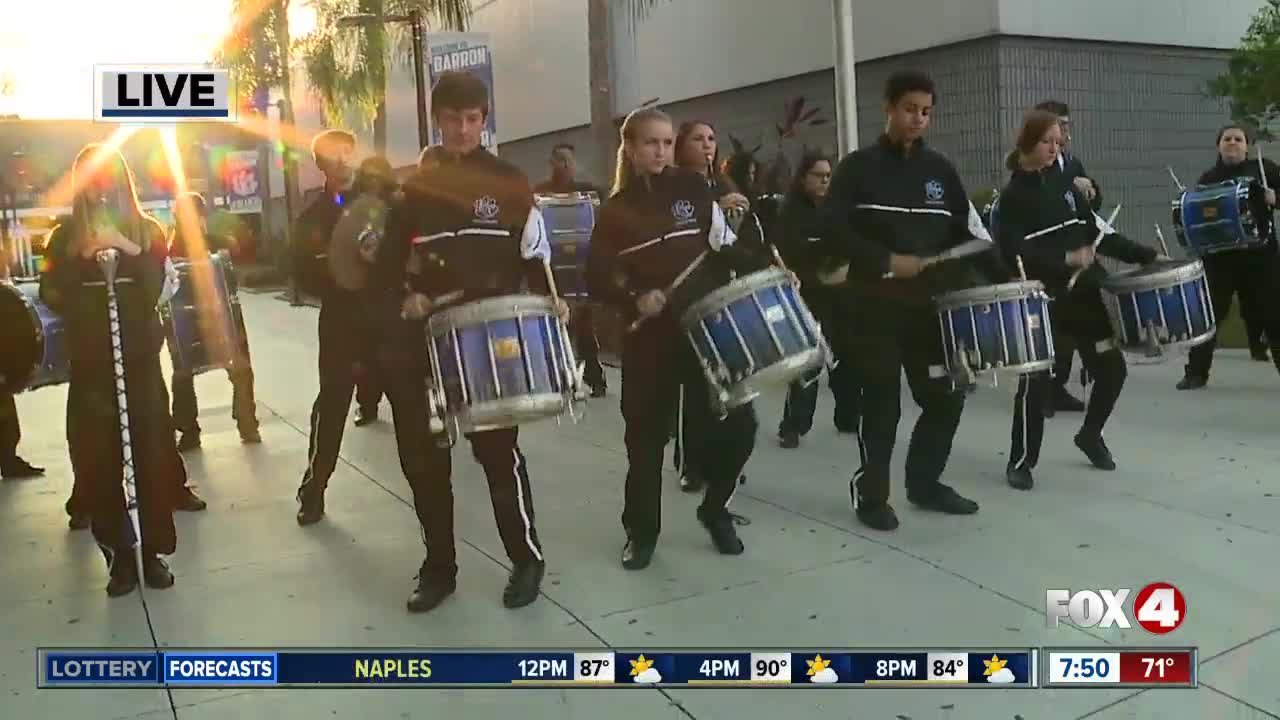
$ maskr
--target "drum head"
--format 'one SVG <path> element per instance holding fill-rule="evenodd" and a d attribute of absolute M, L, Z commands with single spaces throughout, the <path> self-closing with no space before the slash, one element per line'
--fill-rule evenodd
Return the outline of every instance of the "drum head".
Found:
<path fill-rule="evenodd" d="M 1203 264 L 1200 260 L 1162 260 L 1143 267 L 1132 269 L 1108 276 L 1103 283 L 1104 289 L 1114 292 L 1128 292 L 1146 290 L 1180 284 L 1204 275 Z"/>
<path fill-rule="evenodd" d="M 0 393 L 12 394 L 24 389 L 29 378 L 43 357 L 43 344 L 38 330 L 40 326 L 38 317 L 19 287 L 8 283 L 0 282 L 0 348 L 4 349 L 0 354 Z"/>

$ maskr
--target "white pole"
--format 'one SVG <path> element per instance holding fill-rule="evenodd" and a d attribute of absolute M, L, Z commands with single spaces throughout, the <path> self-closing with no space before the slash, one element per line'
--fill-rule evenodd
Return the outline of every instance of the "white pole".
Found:
<path fill-rule="evenodd" d="M 835 93 L 837 104 L 837 122 L 838 150 L 841 157 L 857 148 L 858 143 L 857 124 L 857 105 L 853 23 L 853 0 L 833 0 L 834 39 L 835 57 Z"/>

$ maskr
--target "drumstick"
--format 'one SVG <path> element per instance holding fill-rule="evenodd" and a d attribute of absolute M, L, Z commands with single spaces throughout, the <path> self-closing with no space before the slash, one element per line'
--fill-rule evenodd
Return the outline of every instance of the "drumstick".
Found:
<path fill-rule="evenodd" d="M 1021 255 L 1016 255 L 1016 262 L 1021 280 L 1021 281 L 1026 282 L 1027 280 L 1027 276 L 1024 265 L 1023 260 Z"/>
<path fill-rule="evenodd" d="M 1169 252 L 1167 246 L 1160 224 L 1158 222 L 1154 224 L 1156 235 L 1161 247 L 1162 253 L 1165 257 L 1169 257 Z"/>
<path fill-rule="evenodd" d="M 559 300 L 559 296 L 553 272 L 547 259 L 543 257 L 542 263 L 550 291 L 553 300 Z"/>
<path fill-rule="evenodd" d="M 666 289 L 662 291 L 664 295 L 668 296 L 683 283 L 700 264 L 704 261 L 710 251 L 704 250 L 685 270 L 680 273 Z M 627 332 L 634 332 L 649 316 L 642 316 L 636 320 L 628 327 Z"/>
<path fill-rule="evenodd" d="M 1111 228 L 1122 206 L 1118 204 L 1111 214 L 1109 218 L 1105 221 L 1105 225 L 1100 229 L 1092 247 L 1096 251 L 1105 235 L 1107 230 Z M 1067 286 L 1068 290 L 1073 288 L 1080 275 L 1086 268 L 1080 268 L 1070 278 Z"/>
<path fill-rule="evenodd" d="M 1260 179 L 1264 190 L 1270 190 L 1263 161 L 1262 149 L 1260 145 L 1257 148 L 1257 157 L 1260 175 Z"/>
<path fill-rule="evenodd" d="M 1185 192 L 1186 188 L 1180 181 L 1176 174 L 1174 172 L 1171 166 L 1166 166 L 1168 172 L 1174 182 L 1178 187 L 1181 192 Z"/>

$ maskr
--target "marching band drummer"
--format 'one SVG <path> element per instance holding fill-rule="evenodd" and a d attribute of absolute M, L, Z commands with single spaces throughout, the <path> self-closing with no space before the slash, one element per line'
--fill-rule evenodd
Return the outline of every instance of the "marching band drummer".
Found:
<path fill-rule="evenodd" d="M 1049 171 L 1061 149 L 1062 133 L 1057 114 L 1036 110 L 1027 114 L 1006 164 L 1013 175 L 1000 194 L 998 241 L 1007 256 L 1021 256 L 1028 278 L 1042 282 L 1058 307 L 1057 320 L 1074 339 L 1087 373 L 1094 379 L 1083 424 L 1073 441 L 1097 469 L 1112 470 L 1117 466 L 1103 438 L 1103 429 L 1116 404 L 1127 375 L 1125 358 L 1112 339 L 1112 329 L 1099 293 L 1107 272 L 1095 258 L 1095 232 L 1104 231 L 1096 252 L 1127 262 L 1148 264 L 1158 259 L 1158 253 L 1117 233 L 1097 219 L 1084 195 L 1065 175 Z M 1012 488 L 1027 490 L 1033 487 L 1032 469 L 1036 466 L 1042 442 L 1045 419 L 1042 409 L 1054 382 L 1046 374 L 1022 375 L 1015 400 L 1011 447 L 1006 477 Z"/>
<path fill-rule="evenodd" d="M 706 447 L 715 449 L 698 457 L 708 487 L 697 515 L 720 553 L 734 556 L 744 551 L 727 508 L 741 471 L 753 451 L 756 423 L 751 404 L 732 409 L 724 419 L 711 418 L 710 397 L 705 378 L 679 328 L 680 303 L 664 292 L 705 253 L 717 253 L 731 247 L 735 238 L 703 177 L 669 168 L 674 135 L 670 118 L 656 107 L 633 111 L 622 124 L 613 191 L 599 213 L 587 268 L 591 295 L 613 304 L 623 311 L 624 322 L 639 321 L 635 329 L 625 335 L 622 362 L 622 407 L 628 463 L 622 523 L 627 537 L 621 560 L 625 569 L 641 569 L 649 566 L 660 533 L 662 460 L 682 383 L 685 388 L 686 408 L 693 414 L 692 425 L 704 429 Z"/>
<path fill-rule="evenodd" d="M 36 477 L 44 474 L 45 468 L 32 465 L 17 454 L 17 447 L 21 438 L 21 429 L 15 401 L 13 395 L 0 393 L 0 478 L 6 480 Z M 0 282 L 6 282 L 10 276 L 8 253 L 0 242 Z"/>
<path fill-rule="evenodd" d="M 906 462 L 907 500 L 924 509 L 960 515 L 977 513 L 978 505 L 940 482 L 964 406 L 964 396 L 948 376 L 932 296 L 963 280 L 972 286 L 974 266 L 956 261 L 926 270 L 926 257 L 971 245 L 988 278 L 998 281 L 1010 277 L 968 197 L 956 170 L 944 156 L 926 146 L 923 139 L 934 104 L 934 80 L 920 72 L 897 72 L 889 78 L 884 90 L 885 132 L 875 144 L 847 155 L 838 166 L 821 209 L 824 256 L 849 264 L 822 275 L 824 284 L 844 284 L 837 309 L 848 334 L 845 358 L 863 403 L 858 438 L 861 462 L 849 485 L 857 519 L 872 529 L 888 531 L 898 528 L 899 521 L 889 501 L 890 467 L 900 413 L 900 382 L 904 369 L 913 395 L 923 411 L 913 431 Z"/>
<path fill-rule="evenodd" d="M 175 205 L 178 215 L 169 243 L 169 258 L 177 260 L 188 259 L 194 245 L 213 253 L 224 248 L 225 240 L 210 235 L 208 224 L 208 208 L 203 196 L 196 192 L 187 192 L 178 196 Z M 261 443 L 254 393 L 254 378 L 249 359 L 248 337 L 242 325 L 238 349 L 244 361 L 229 369 L 227 374 L 232 386 L 232 413 L 243 444 Z M 175 426 L 181 435 L 177 447 L 181 452 L 201 447 L 201 430 L 198 420 L 198 403 L 192 374 L 175 372 L 172 382 L 172 413 Z M 200 234 L 203 242 L 188 237 L 187 227 Z"/>
<path fill-rule="evenodd" d="M 721 170 L 720 154 L 715 127 L 706 120 L 689 120 L 681 123 L 677 129 L 674 148 L 674 163 L 676 167 L 701 177 L 711 191 L 723 213 L 745 212 L 751 203 Z M 705 433 L 691 421 L 699 413 L 695 409 L 692 416 L 688 409 L 691 402 L 698 402 L 701 398 L 694 398 L 687 387 L 682 387 L 674 418 L 676 426 L 676 466 L 680 473 L 680 487 L 685 492 L 700 492 L 705 486 L 702 459 L 708 452 L 704 437 Z"/>
<path fill-rule="evenodd" d="M 75 418 L 75 437 L 69 437 L 74 467 L 92 468 L 92 472 L 76 481 L 87 483 L 85 504 L 91 515 L 91 529 L 108 562 L 110 577 L 106 592 L 112 596 L 125 595 L 137 587 L 139 574 L 133 551 L 135 539 L 125 504 L 122 443 L 106 279 L 95 257 L 99 251 L 113 247 L 120 252 L 116 276 L 124 378 L 143 556 L 142 578 L 149 588 L 171 587 L 175 578 L 159 555 L 171 555 L 177 546 L 173 516 L 173 462 L 177 455 L 160 358 L 162 335 L 156 307 L 164 280 L 166 245 L 162 226 L 140 209 L 131 172 L 119 152 L 97 144 L 89 144 L 77 155 L 72 167 L 73 186 L 79 189 L 72 202 L 72 219 L 54 230 L 49 245 L 66 249 L 55 256 L 41 279 L 41 299 L 64 319 L 68 346 L 73 359 L 69 389 L 69 419 Z"/>
<path fill-rule="evenodd" d="M 429 361 L 422 320 L 438 307 L 520 292 L 524 283 L 536 294 L 550 294 L 546 271 L 550 256 L 549 240 L 528 179 L 512 165 L 495 157 L 480 144 L 489 109 L 488 87 L 472 74 L 445 72 L 433 87 L 430 107 L 443 138 L 443 151 L 424 154 L 418 174 L 404 186 L 404 198 L 391 212 L 368 287 L 378 328 L 381 364 L 387 377 L 401 467 L 410 483 L 428 554 L 406 604 L 410 612 L 426 612 L 436 607 L 455 591 L 457 574 L 450 450 L 431 437 L 426 385 Z M 518 427 L 468 434 L 473 455 L 485 472 L 500 537 L 513 567 L 502 598 L 506 608 L 518 608 L 536 601 L 546 566 L 536 529 L 528 469 L 518 443 Z M 567 321 L 569 306 L 558 299 L 560 316 Z"/>
<path fill-rule="evenodd" d="M 1271 346 L 1273 362 L 1280 371 L 1280 307 L 1276 307 L 1276 298 L 1280 296 L 1280 264 L 1273 211 L 1276 205 L 1276 187 L 1280 187 L 1280 166 L 1265 159 L 1266 177 L 1262 178 L 1258 162 L 1248 160 L 1250 138 L 1246 129 L 1233 125 L 1228 125 L 1219 130 L 1217 139 L 1218 157 L 1215 165 L 1200 176 L 1198 183 L 1202 185 L 1218 183 L 1240 177 L 1248 177 L 1265 184 L 1266 213 L 1255 219 L 1257 231 L 1265 243 L 1260 247 L 1235 249 L 1209 254 L 1202 258 L 1209 286 L 1213 310 L 1220 319 L 1229 314 L 1234 296 L 1239 295 L 1242 307 L 1251 306 L 1253 320 L 1260 326 Z M 1183 378 L 1176 386 L 1178 390 L 1202 389 L 1207 383 L 1217 342 L 1216 333 L 1211 339 L 1191 349 Z"/>

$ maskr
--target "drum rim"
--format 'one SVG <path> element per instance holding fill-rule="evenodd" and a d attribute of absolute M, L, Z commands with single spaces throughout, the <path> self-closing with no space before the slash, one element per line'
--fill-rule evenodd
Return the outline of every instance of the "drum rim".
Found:
<path fill-rule="evenodd" d="M 1171 267 L 1153 272 L 1149 267 L 1135 268 L 1109 275 L 1103 280 L 1102 287 L 1109 292 L 1116 293 L 1141 292 L 1167 287 L 1169 283 L 1180 285 L 1196 280 L 1204 276 L 1204 265 L 1201 259 L 1158 261 L 1166 264 L 1173 263 Z"/>
<path fill-rule="evenodd" d="M 1046 290 L 1045 285 L 1037 280 L 1026 280 L 964 289 L 936 296 L 935 301 L 940 312 L 963 308 L 978 303 L 987 303 L 1030 298 L 1038 293 L 1043 294 Z"/>
<path fill-rule="evenodd" d="M 531 394 L 509 398 L 503 398 L 446 410 L 445 423 L 456 422 L 464 433 L 513 427 L 559 416 L 568 410 L 570 402 L 565 392 Z"/>
<path fill-rule="evenodd" d="M 575 191 L 568 193 L 535 193 L 535 205 L 539 208 L 550 206 L 560 206 L 567 207 L 589 203 L 594 207 L 598 207 L 601 203 L 598 193 L 590 191 Z"/>
<path fill-rule="evenodd" d="M 772 385 L 796 379 L 798 375 L 821 366 L 826 361 L 826 350 L 820 344 L 796 354 L 784 357 L 750 375 L 730 384 L 723 386 L 724 392 L 730 396 L 724 403 L 726 408 L 731 409 L 744 405 L 760 395 L 759 385 Z"/>
<path fill-rule="evenodd" d="M 7 377 L 0 387 L 9 386 L 13 388 L 15 393 L 28 388 L 31 381 L 43 362 L 46 351 L 46 341 L 43 324 L 32 298 L 22 291 L 24 286 L 36 286 L 38 295 L 38 283 L 27 281 L 0 282 L 0 292 L 6 292 L 18 298 L 31 322 L 31 327 L 35 329 L 33 347 L 34 355 L 31 359 L 30 366 L 25 375 L 21 377 Z M 6 354 L 12 351 L 6 348 Z"/>
<path fill-rule="evenodd" d="M 550 297 L 530 294 L 510 294 L 480 299 L 437 311 L 428 317 L 428 331 L 434 338 L 448 331 L 482 322 L 516 319 L 511 313 L 514 304 L 516 313 L 538 313 L 551 316 L 556 316 L 554 301 Z"/>
<path fill-rule="evenodd" d="M 723 310 L 731 303 L 763 289 L 789 283 L 787 276 L 782 270 L 776 267 L 769 267 L 737 278 L 695 301 L 681 316 L 681 327 L 686 330 L 713 312 Z"/>

